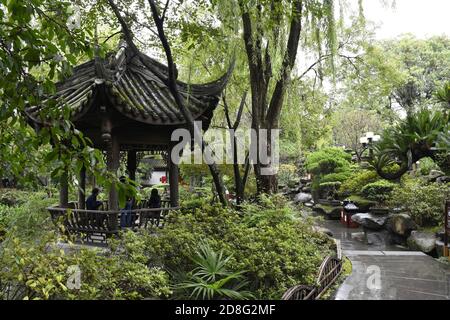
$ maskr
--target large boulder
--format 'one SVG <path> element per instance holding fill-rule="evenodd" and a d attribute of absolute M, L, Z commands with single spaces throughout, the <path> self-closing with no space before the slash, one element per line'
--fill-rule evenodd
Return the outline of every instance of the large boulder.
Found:
<path fill-rule="evenodd" d="M 381 216 L 370 214 L 360 213 L 362 214 L 356 214 L 352 216 L 352 220 L 357 223 L 366 228 L 370 230 L 375 230 L 375 231 L 383 229 L 388 219 L 388 216 Z"/>
<path fill-rule="evenodd" d="M 391 215 L 386 225 L 387 225 L 387 229 L 391 232 L 397 235 L 404 237 L 408 237 L 412 231 L 417 229 L 417 225 L 416 224 L 410 216 L 406 214 L 394 214 L 396 215 Z"/>
<path fill-rule="evenodd" d="M 312 199 L 312 195 L 307 193 L 300 193 L 295 196 L 294 201 L 296 203 L 306 203 L 311 201 Z"/>
<path fill-rule="evenodd" d="M 416 231 L 412 231 L 410 237 L 407 239 L 407 243 L 410 249 L 415 250 L 421 251 L 425 253 L 430 254 L 436 247 L 436 237 L 434 234 Z"/>

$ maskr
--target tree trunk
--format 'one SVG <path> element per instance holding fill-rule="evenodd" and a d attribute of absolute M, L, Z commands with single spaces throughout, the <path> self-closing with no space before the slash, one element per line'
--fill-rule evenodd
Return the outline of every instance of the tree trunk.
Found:
<path fill-rule="evenodd" d="M 161 17 L 158 8 L 153 0 L 148 0 L 151 8 L 153 19 L 157 28 L 157 32 L 167 58 L 168 70 L 168 86 L 177 105 L 180 109 L 189 127 L 190 131 L 194 133 L 194 135 L 201 136 L 201 129 L 196 126 L 192 115 L 185 105 L 184 101 L 178 90 L 176 79 L 177 73 L 172 54 L 171 49 L 164 31 L 164 17 L 165 11 Z M 109 4 L 120 23 L 127 42 L 136 55 L 140 57 L 143 56 L 132 41 L 132 35 L 130 30 L 113 0 L 108 0 Z M 208 162 L 208 166 L 221 203 L 226 206 L 227 202 L 224 195 L 224 187 L 221 182 L 220 175 L 217 165 L 213 162 Z M 153 66 L 149 65 L 146 59 L 141 59 L 141 62 L 148 68 L 152 70 Z M 200 146 L 203 154 L 205 154 L 204 149 L 208 147 L 203 140 Z"/>
<path fill-rule="evenodd" d="M 256 134 L 252 139 L 252 144 L 256 154 L 252 160 L 257 183 L 257 190 L 258 194 L 265 193 L 272 194 L 278 191 L 276 172 L 270 173 L 266 171 L 271 167 L 272 163 L 264 164 L 260 156 L 262 151 L 271 159 L 272 153 L 270 139 L 267 139 L 268 143 L 264 146 L 259 145 L 262 137 L 260 129 L 267 129 L 270 138 L 272 129 L 277 129 L 284 99 L 285 92 L 290 79 L 290 73 L 295 63 L 297 54 L 299 41 L 302 28 L 301 24 L 303 4 L 301 0 L 294 0 L 292 3 L 292 18 L 289 29 L 289 34 L 279 79 L 276 81 L 269 105 L 267 104 L 267 100 L 269 88 L 269 83 L 272 78 L 272 65 L 268 42 L 263 54 L 262 45 L 263 41 L 258 19 L 253 24 L 249 10 L 243 2 L 240 2 L 240 7 L 242 12 L 241 16 L 243 25 L 243 38 L 245 45 L 248 61 L 250 76 L 252 99 L 252 129 L 256 130 Z M 274 25 L 274 34 L 282 27 L 278 25 Z M 261 8 L 257 5 L 257 14 L 261 14 Z"/>

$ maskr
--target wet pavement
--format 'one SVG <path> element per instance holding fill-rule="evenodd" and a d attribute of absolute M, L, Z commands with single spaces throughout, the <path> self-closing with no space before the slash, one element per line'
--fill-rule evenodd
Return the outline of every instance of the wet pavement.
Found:
<path fill-rule="evenodd" d="M 408 251 L 405 247 L 389 244 L 387 232 L 364 232 L 363 228 L 353 229 L 348 229 L 336 221 L 326 220 L 319 224 L 331 231 L 336 239 L 340 240 L 343 253 L 352 261 L 352 273 L 339 288 L 335 295 L 335 300 L 450 300 L 450 266 L 444 264 L 421 252 Z"/>

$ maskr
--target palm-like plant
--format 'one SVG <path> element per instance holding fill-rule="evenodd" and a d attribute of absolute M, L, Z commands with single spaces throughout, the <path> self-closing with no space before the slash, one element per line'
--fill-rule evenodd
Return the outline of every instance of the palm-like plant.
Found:
<path fill-rule="evenodd" d="M 443 87 L 436 92 L 435 97 L 437 101 L 438 102 L 442 103 L 447 109 L 450 109 L 450 82 L 447 82 Z"/>
<path fill-rule="evenodd" d="M 244 300 L 254 298 L 250 291 L 243 290 L 248 284 L 243 275 L 245 271 L 237 272 L 231 272 L 227 270 L 227 265 L 231 257 L 224 257 L 223 251 L 217 252 L 212 249 L 208 244 L 204 243 L 199 246 L 199 250 L 197 251 L 195 257 L 191 259 L 197 266 L 194 270 L 187 275 L 187 280 L 176 286 L 176 289 L 187 291 L 190 298 L 207 300 L 216 299 L 225 299 Z"/>
<path fill-rule="evenodd" d="M 373 164 L 380 176 L 389 180 L 394 180 L 399 178 L 408 171 L 412 164 L 426 157 L 430 157 L 434 159 L 439 152 L 438 146 L 443 137 L 447 134 L 448 139 L 448 130 L 449 116 L 441 112 L 424 109 L 416 114 L 408 116 L 407 118 L 396 126 L 385 130 L 380 143 L 376 146 Z M 400 167 L 396 172 L 387 172 L 384 170 L 396 162 Z"/>

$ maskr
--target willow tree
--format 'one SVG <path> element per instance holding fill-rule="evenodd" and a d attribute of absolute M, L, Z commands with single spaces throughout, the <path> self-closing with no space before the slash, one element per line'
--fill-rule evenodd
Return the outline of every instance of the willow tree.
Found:
<path fill-rule="evenodd" d="M 271 145 L 272 131 L 279 128 L 280 116 L 284 104 L 286 92 L 296 65 L 298 52 L 302 49 L 312 46 L 316 48 L 320 60 L 326 55 L 332 58 L 336 52 L 337 47 L 335 27 L 334 4 L 332 0 L 319 1 L 311 0 L 240 0 L 230 1 L 214 1 L 219 11 L 224 26 L 234 28 L 236 32 L 240 33 L 244 42 L 248 65 L 251 96 L 252 127 L 257 133 L 253 138 L 252 144 L 257 151 L 253 161 L 253 166 L 257 181 L 257 188 L 259 193 L 272 193 L 277 191 L 277 176 L 271 161 L 265 162 L 261 156 L 265 154 L 270 160 L 273 155 Z M 267 141 L 266 145 L 261 145 L 260 141 Z M 236 24 L 238 18 L 242 23 Z"/>
<path fill-rule="evenodd" d="M 248 68 L 248 84 L 251 95 L 251 128 L 258 132 L 251 143 L 257 151 L 253 153 L 253 166 L 259 193 L 271 193 L 277 191 L 277 176 L 271 162 L 266 163 L 261 155 L 267 155 L 269 160 L 273 154 L 271 147 L 271 133 L 280 126 L 280 119 L 291 77 L 297 78 L 305 73 L 295 71 L 299 63 L 306 64 L 311 63 L 311 56 L 307 58 L 305 52 L 313 49 L 315 53 L 311 67 L 305 70 L 310 71 L 317 67 L 317 72 L 322 74 L 324 68 L 334 69 L 333 62 L 339 47 L 336 35 L 336 26 L 343 21 L 335 18 L 334 0 L 238 0 L 188 1 L 173 0 L 169 1 L 117 0 L 117 5 L 123 15 L 129 11 L 133 14 L 127 14 L 128 21 L 124 21 L 131 28 L 144 27 L 151 31 L 150 35 L 160 36 L 162 32 L 158 28 L 158 19 L 148 19 L 149 7 L 155 7 L 163 18 L 165 38 L 168 42 L 164 47 L 164 51 L 178 52 L 174 45 L 174 38 L 183 38 L 185 29 L 195 38 L 188 38 L 188 49 L 196 42 L 205 42 L 205 37 L 216 38 L 217 47 L 226 42 L 234 47 L 239 61 L 241 55 L 245 55 L 245 65 L 236 65 L 236 69 Z M 208 28 L 199 28 L 195 19 L 195 14 L 179 19 L 181 13 L 173 8 L 186 10 L 186 6 L 191 8 L 193 13 L 200 11 L 210 13 L 213 18 Z M 139 4 L 140 12 L 135 12 L 129 3 Z M 266 145 L 259 145 L 263 138 L 268 140 Z M 297 59 L 298 51 L 303 54 L 301 59 Z M 214 56 L 211 60 L 216 60 Z"/>

